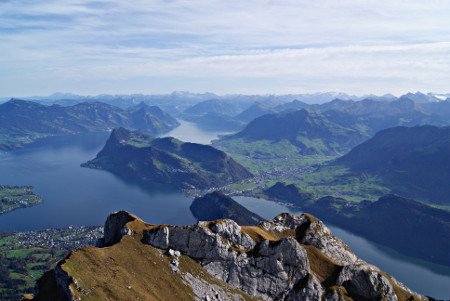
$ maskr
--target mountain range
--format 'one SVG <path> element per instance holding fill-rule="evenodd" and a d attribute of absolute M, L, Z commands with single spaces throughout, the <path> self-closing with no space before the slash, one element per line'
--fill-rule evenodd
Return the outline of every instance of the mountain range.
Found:
<path fill-rule="evenodd" d="M 436 104 L 443 103 L 450 95 L 430 93 L 426 94 L 419 92 L 406 94 L 398 98 L 392 95 L 374 96 L 376 95 L 354 96 L 343 93 L 328 92 L 311 94 L 265 95 L 244 95 L 236 94 L 220 96 L 212 93 L 203 93 L 175 92 L 171 94 L 155 95 L 132 94 L 128 95 L 111 95 L 83 96 L 67 93 L 56 93 L 47 97 L 30 97 L 25 99 L 35 101 L 45 104 L 58 104 L 64 106 L 72 106 L 84 102 L 100 102 L 119 107 L 123 109 L 128 109 L 141 103 L 151 106 L 158 106 L 173 116 L 195 122 L 200 126 L 208 130 L 231 131 L 239 131 L 252 120 L 265 114 L 297 109 L 309 108 L 320 111 L 329 110 L 331 106 L 327 104 L 336 100 L 337 110 L 340 104 L 346 102 L 345 107 L 352 103 L 357 103 L 362 100 L 384 103 L 388 103 L 398 100 L 407 98 L 433 112 L 446 118 L 445 112 L 449 110 L 446 105 L 434 106 Z M 390 126 L 406 124 L 406 123 L 397 123 Z"/>
<path fill-rule="evenodd" d="M 442 126 L 450 125 L 450 101 L 419 103 L 405 97 L 391 101 L 384 101 L 369 99 L 358 101 L 337 99 L 320 105 L 309 105 L 298 100 L 275 107 L 282 112 L 263 115 L 253 120 L 241 131 L 233 135 L 227 136 L 215 142 L 215 145 L 232 153 L 243 155 L 251 155 L 260 151 L 261 141 L 273 145 L 281 143 L 295 148 L 300 155 L 340 155 L 344 154 L 357 145 L 370 138 L 378 131 L 397 126 L 412 126 L 428 124 Z"/>
<path fill-rule="evenodd" d="M 103 132 L 108 131 L 115 127 L 124 126 L 139 129 L 147 130 L 156 135 L 171 130 L 179 125 L 178 121 L 169 115 L 161 111 L 158 107 L 141 104 L 126 110 L 100 102 L 85 102 L 70 106 L 50 105 L 52 106 L 43 105 L 35 102 L 13 99 L 0 105 L 0 149 L 6 150 L 20 147 L 37 139 L 50 136 L 61 135 L 78 134 L 92 132 Z"/>
<path fill-rule="evenodd" d="M 335 99 L 352 100 L 360 100 L 369 98 L 376 100 L 393 100 L 398 98 L 392 94 L 378 95 L 369 94 L 358 96 L 340 92 L 324 92 L 297 94 L 271 95 L 256 95 L 234 94 L 218 95 L 210 92 L 202 93 L 195 93 L 184 91 L 176 91 L 169 94 L 152 94 L 148 95 L 142 94 L 125 94 L 119 95 L 103 94 L 92 96 L 84 96 L 71 93 L 57 93 L 47 96 L 38 96 L 22 97 L 22 99 L 29 100 L 34 100 L 47 103 L 57 103 L 61 101 L 71 101 L 75 102 L 96 101 L 106 102 L 120 106 L 119 102 L 127 107 L 138 104 L 142 101 L 147 102 L 151 102 L 155 105 L 162 102 L 191 103 L 191 105 L 203 101 L 214 99 L 226 99 L 238 101 L 257 102 L 278 102 L 282 103 L 298 99 L 310 104 L 318 104 L 328 102 Z M 401 96 L 414 97 L 420 102 L 427 101 L 434 102 L 446 99 L 450 97 L 450 93 L 423 93 L 418 91 L 414 93 L 409 92 Z M 10 97 L 2 98 L 7 101 Z"/>
<path fill-rule="evenodd" d="M 171 137 L 161 138 L 155 138 L 148 134 L 137 131 L 131 131 L 124 128 L 116 128 L 112 132 L 103 149 L 97 154 L 96 158 L 83 164 L 84 167 L 107 170 L 127 180 L 133 180 L 144 184 L 153 183 L 160 183 L 169 184 L 181 188 L 206 188 L 220 186 L 251 177 L 251 173 L 225 153 L 210 146 L 193 143 L 186 143 Z"/>

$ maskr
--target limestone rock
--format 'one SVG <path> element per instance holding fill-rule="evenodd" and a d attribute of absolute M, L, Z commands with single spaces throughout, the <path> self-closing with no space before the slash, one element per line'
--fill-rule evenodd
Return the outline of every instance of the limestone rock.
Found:
<path fill-rule="evenodd" d="M 319 220 L 308 214 L 297 215 L 289 214 L 280 214 L 272 220 L 266 221 L 257 226 L 239 226 L 235 221 L 223 219 L 212 222 L 200 222 L 191 226 L 150 225 L 144 223 L 132 215 L 122 211 L 112 214 L 105 223 L 105 236 L 103 246 L 117 244 L 103 251 L 129 243 L 134 243 L 133 251 L 145 258 L 146 251 L 156 253 L 152 260 L 140 264 L 149 264 L 156 269 L 166 270 L 166 281 L 183 281 L 181 285 L 187 285 L 195 300 L 243 300 L 249 298 L 253 300 L 282 301 L 304 300 L 309 301 L 390 300 L 395 301 L 399 300 L 397 293 L 401 293 L 401 298 L 418 301 L 427 299 L 413 292 L 387 274 L 358 258 L 343 241 L 333 235 L 329 229 Z M 53 271 L 55 285 L 62 297 L 58 300 L 75 300 L 75 296 L 88 296 L 92 287 L 83 287 L 83 282 L 70 274 L 71 268 L 61 269 L 59 264 Z M 131 286 L 130 291 L 144 283 L 138 282 Z M 166 283 L 154 283 L 157 287 Z M 123 239 L 124 234 L 132 236 Z"/>
<path fill-rule="evenodd" d="M 359 264 L 355 265 L 350 265 L 343 267 L 336 284 L 344 286 L 351 296 L 373 300 L 389 300 L 394 301 L 398 300 L 391 284 L 386 277 L 379 272 L 368 265 L 364 264 Z"/>
<path fill-rule="evenodd" d="M 105 223 L 104 228 L 104 237 L 100 244 L 100 245 L 104 246 L 108 246 L 112 245 L 116 243 L 125 235 L 130 235 L 132 231 L 124 226 L 129 222 L 138 219 L 133 215 L 125 211 L 120 211 L 109 215 Z"/>
<path fill-rule="evenodd" d="M 199 222 L 195 225 L 186 227 L 166 226 L 146 231 L 144 235 L 146 243 L 159 248 L 176 250 L 198 261 L 209 274 L 253 296 L 268 300 L 340 300 L 363 297 L 369 300 L 397 300 L 391 282 L 380 271 L 366 263 L 353 254 L 345 243 L 334 235 L 321 221 L 309 215 L 280 214 L 272 220 L 261 223 L 258 229 L 277 238 L 256 240 L 248 235 L 238 224 L 231 220 L 220 220 L 213 222 Z M 319 251 L 340 272 L 334 281 L 319 278 L 320 271 L 313 271 L 308 256 L 308 252 L 304 245 L 308 245 Z M 332 279 L 332 274 L 324 276 Z"/>

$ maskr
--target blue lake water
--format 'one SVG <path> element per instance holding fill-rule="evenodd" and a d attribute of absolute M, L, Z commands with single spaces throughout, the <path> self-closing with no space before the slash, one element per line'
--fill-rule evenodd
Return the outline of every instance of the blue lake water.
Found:
<path fill-rule="evenodd" d="M 109 173 L 104 171 L 81 168 L 80 164 L 94 157 L 103 146 L 108 137 L 106 133 L 72 137 L 57 137 L 46 139 L 17 151 L 0 154 L 0 185 L 33 185 L 36 192 L 44 198 L 44 203 L 37 206 L 17 210 L 0 216 L 0 231 L 16 231 L 42 229 L 52 227 L 63 227 L 71 225 L 98 225 L 103 223 L 109 213 L 118 210 L 129 210 L 149 223 L 190 224 L 196 222 L 189 209 L 192 200 L 180 193 L 162 185 L 143 188 L 135 184 L 126 182 Z M 369 262 L 378 266 L 418 292 L 438 298 L 450 298 L 450 268 L 439 266 L 404 256 L 337 227 L 330 226 L 333 232 L 344 240 L 357 255 Z M 203 131 L 191 123 L 182 121 L 181 126 L 169 134 L 181 140 L 202 143 L 208 143 L 222 133 Z M 249 209 L 266 218 L 272 218 L 280 212 L 290 212 L 289 208 L 273 202 L 247 197 L 239 197 L 235 199 Z"/>

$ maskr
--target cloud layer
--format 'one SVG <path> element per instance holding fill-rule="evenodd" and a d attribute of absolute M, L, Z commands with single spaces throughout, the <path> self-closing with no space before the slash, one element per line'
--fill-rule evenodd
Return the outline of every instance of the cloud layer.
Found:
<path fill-rule="evenodd" d="M 446 1 L 249 1 L 143 1 L 34 0 L 24 1 L 0 1 L 0 96 L 47 94 L 57 91 L 67 91 L 84 94 L 113 93 L 162 93 L 176 90 L 209 91 L 221 93 L 294 93 L 338 90 L 357 94 L 376 93 L 401 93 L 415 90 L 449 92 L 450 72 L 450 2 Z"/>

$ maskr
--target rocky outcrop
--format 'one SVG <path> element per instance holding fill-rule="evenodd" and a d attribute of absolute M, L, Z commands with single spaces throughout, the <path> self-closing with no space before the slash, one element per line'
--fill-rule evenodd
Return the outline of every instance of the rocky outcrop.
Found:
<path fill-rule="evenodd" d="M 126 224 L 137 219 L 137 217 L 124 211 L 119 211 L 108 216 L 104 226 L 104 237 L 98 242 L 99 246 L 109 246 L 119 242 L 123 235 L 131 234 L 131 230 L 125 226 Z"/>
<path fill-rule="evenodd" d="M 376 201 L 366 201 L 356 202 L 337 197 L 327 196 L 321 198 L 299 206 L 287 199 L 279 199 L 280 201 L 291 204 L 302 211 L 309 212 L 326 221 L 362 236 L 372 241 L 395 250 L 400 253 L 442 265 L 450 265 L 450 240 L 443 237 L 450 237 L 450 211 L 434 207 L 424 203 L 393 194 L 388 194 L 381 197 Z"/>
<path fill-rule="evenodd" d="M 400 286 L 377 268 L 366 263 L 353 254 L 344 242 L 331 234 L 330 230 L 319 220 L 307 214 L 301 215 L 281 214 L 272 220 L 264 222 L 258 227 L 242 227 L 230 220 L 221 220 L 214 222 L 201 222 L 189 227 L 162 226 L 144 232 L 144 242 L 158 248 L 178 250 L 182 253 L 198 261 L 203 268 L 215 277 L 253 296 L 268 300 L 343 300 L 342 291 L 348 298 L 370 300 L 398 300 L 395 291 Z M 319 271 L 315 271 L 312 265 L 317 266 L 321 263 L 310 263 L 309 253 L 312 247 L 336 266 L 336 270 L 341 270 L 337 275 L 324 275 Z M 411 292 L 411 297 L 418 299 L 423 298 Z"/>
<path fill-rule="evenodd" d="M 411 291 L 390 276 L 355 256 L 343 241 L 333 235 L 321 221 L 308 214 L 298 215 L 282 214 L 257 226 L 239 226 L 236 222 L 226 219 L 209 222 L 201 221 L 192 226 L 148 225 L 133 215 L 123 211 L 112 214 L 105 224 L 103 248 L 80 249 L 67 257 L 53 272 L 53 281 L 40 281 L 37 290 L 52 287 L 64 295 L 60 300 L 75 300 L 84 297 L 123 300 L 122 290 L 144 294 L 138 297 L 142 300 L 172 300 L 177 297 L 186 300 L 334 300 L 425 300 L 426 298 Z M 51 300 L 39 291 L 35 300 Z M 103 277 L 113 277 L 103 282 Z"/>

